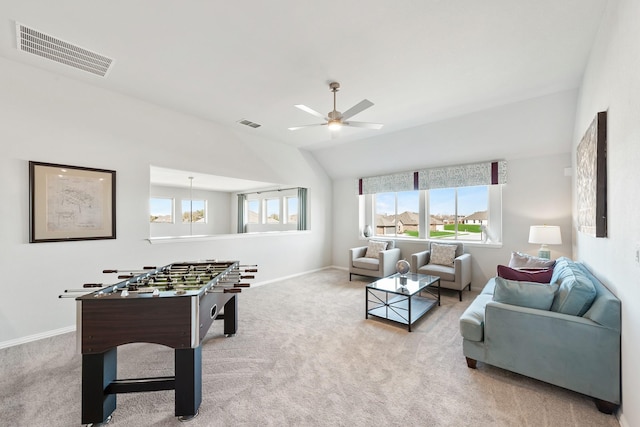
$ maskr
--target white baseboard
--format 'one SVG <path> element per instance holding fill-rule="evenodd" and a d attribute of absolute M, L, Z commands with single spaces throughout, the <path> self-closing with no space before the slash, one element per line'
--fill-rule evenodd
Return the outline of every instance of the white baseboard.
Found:
<path fill-rule="evenodd" d="M 77 326 L 73 325 L 70 326 L 54 330 L 44 332 L 12 340 L 5 341 L 0 343 L 0 349 L 11 347 L 55 336 L 75 331 Z"/>

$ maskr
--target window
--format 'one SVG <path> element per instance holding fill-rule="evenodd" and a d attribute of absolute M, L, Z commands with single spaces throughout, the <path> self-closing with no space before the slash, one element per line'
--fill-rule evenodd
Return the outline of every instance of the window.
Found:
<path fill-rule="evenodd" d="M 255 224 L 259 223 L 260 215 L 260 205 L 259 200 L 246 200 L 246 214 L 245 223 L 250 224 Z"/>
<path fill-rule="evenodd" d="M 237 227 L 238 233 L 243 233 L 304 230 L 308 230 L 307 196 L 307 188 L 293 187 L 284 189 L 264 190 L 242 194 L 238 193 L 238 222 Z"/>
<path fill-rule="evenodd" d="M 206 223 L 206 200 L 182 200 L 182 223 Z"/>
<path fill-rule="evenodd" d="M 488 186 L 469 187 L 434 189 L 428 191 L 429 203 L 429 238 L 479 241 L 483 239 L 482 225 L 488 226 Z"/>
<path fill-rule="evenodd" d="M 264 222 L 268 224 L 276 224 L 280 223 L 280 199 L 265 199 L 265 213 L 266 217 Z"/>
<path fill-rule="evenodd" d="M 410 237 L 416 238 L 419 237 L 420 216 L 419 199 L 419 191 L 407 191 L 405 192 L 397 192 L 379 193 L 374 195 L 375 202 L 374 206 L 375 232 L 376 235 Z"/>
<path fill-rule="evenodd" d="M 374 223 L 374 236 L 411 238 L 475 241 L 484 241 L 487 237 L 483 226 L 488 227 L 492 219 L 495 231 L 500 231 L 501 186 L 493 185 L 396 192 L 387 192 L 364 195 L 363 215 L 364 225 Z M 494 206 L 495 212 L 491 216 L 489 206 Z M 373 218 L 371 222 L 366 218 Z"/>
<path fill-rule="evenodd" d="M 284 206 L 286 210 L 284 217 L 284 223 L 297 224 L 298 222 L 298 196 L 295 197 L 285 197 L 285 201 Z"/>
<path fill-rule="evenodd" d="M 151 197 L 150 200 L 150 223 L 174 223 L 174 200 L 171 198 L 155 198 Z"/>

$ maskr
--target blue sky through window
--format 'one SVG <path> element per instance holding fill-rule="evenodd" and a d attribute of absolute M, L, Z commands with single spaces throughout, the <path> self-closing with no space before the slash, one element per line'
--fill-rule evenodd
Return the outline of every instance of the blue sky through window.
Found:
<path fill-rule="evenodd" d="M 488 200 L 488 188 L 485 186 L 475 186 L 473 187 L 462 187 L 458 188 L 458 214 L 464 216 L 473 214 L 474 212 L 487 210 Z M 447 189 L 438 189 L 429 191 L 430 203 L 430 211 L 432 215 L 445 214 L 452 214 L 455 208 L 454 201 L 454 189 L 449 188 Z M 398 192 L 398 213 L 419 211 L 417 191 L 410 191 L 408 192 Z M 376 202 L 376 213 L 390 215 L 395 212 L 395 193 L 378 193 L 375 198 Z"/>

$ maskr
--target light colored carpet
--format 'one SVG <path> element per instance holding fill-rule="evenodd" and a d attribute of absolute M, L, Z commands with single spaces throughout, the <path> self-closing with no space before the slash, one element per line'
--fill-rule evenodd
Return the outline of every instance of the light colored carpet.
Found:
<path fill-rule="evenodd" d="M 356 278 L 349 283 L 347 271 L 329 269 L 304 276 L 245 290 L 240 294 L 238 334 L 229 338 L 222 336 L 222 321 L 213 323 L 203 347 L 203 400 L 198 418 L 182 424 L 174 416 L 174 391 L 120 394 L 111 426 L 439 426 L 619 426 L 616 417 L 599 413 L 588 397 L 480 363 L 477 371 L 467 368 L 461 349 L 458 318 L 476 294 L 465 292 L 463 302 L 458 301 L 457 293 L 445 293 L 441 306 L 430 312 L 414 326 L 413 332 L 383 320 L 364 319 L 366 278 Z M 81 356 L 75 351 L 75 334 L 71 333 L 27 344 L 0 350 L 0 426 L 80 426 Z M 153 344 L 132 344 L 118 348 L 118 378 L 173 375 L 173 350 Z"/>

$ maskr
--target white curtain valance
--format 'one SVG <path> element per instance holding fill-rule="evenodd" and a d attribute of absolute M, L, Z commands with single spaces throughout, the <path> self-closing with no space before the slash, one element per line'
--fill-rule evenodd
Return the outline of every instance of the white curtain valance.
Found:
<path fill-rule="evenodd" d="M 416 171 L 364 178 L 360 178 L 358 184 L 358 195 L 378 193 L 420 190 L 438 188 L 448 188 L 486 185 L 507 184 L 507 167 L 506 160 L 480 163 L 433 168 Z"/>

